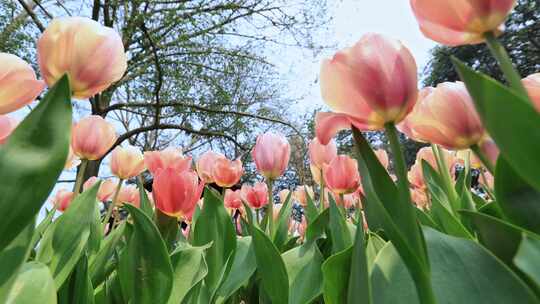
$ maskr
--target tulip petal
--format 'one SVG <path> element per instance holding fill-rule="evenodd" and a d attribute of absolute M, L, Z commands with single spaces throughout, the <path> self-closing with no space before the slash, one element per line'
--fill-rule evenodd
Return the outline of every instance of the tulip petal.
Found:
<path fill-rule="evenodd" d="M 341 130 L 350 129 L 352 125 L 348 115 L 343 114 L 339 114 L 330 112 L 320 112 L 316 114 L 315 121 L 315 129 L 316 135 L 320 143 L 324 145 L 328 144 L 333 137 Z"/>

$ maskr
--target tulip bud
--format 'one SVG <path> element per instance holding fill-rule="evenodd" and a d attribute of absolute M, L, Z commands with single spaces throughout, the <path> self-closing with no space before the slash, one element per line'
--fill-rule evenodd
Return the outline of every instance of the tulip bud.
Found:
<path fill-rule="evenodd" d="M 331 140 L 327 145 L 324 145 L 319 142 L 318 138 L 315 138 L 310 141 L 308 148 L 309 150 L 310 163 L 319 168 L 323 168 L 324 164 L 329 164 L 337 155 L 337 149 L 335 141 Z"/>
<path fill-rule="evenodd" d="M 410 0 L 411 5 L 421 30 L 425 36 L 437 42 L 450 46 L 455 46 L 482 43 L 485 39 L 485 34 L 489 32 L 494 32 L 499 35 L 502 32 L 503 24 L 507 16 L 512 9 L 516 1 L 512 0 L 444 0 L 440 1 L 426 0 Z"/>
<path fill-rule="evenodd" d="M 104 202 L 110 200 L 115 191 L 118 184 L 118 183 L 111 179 L 106 179 L 106 180 L 102 182 L 98 190 L 97 194 L 97 198 L 100 202 Z M 83 185 L 83 190 L 85 191 L 92 187 L 99 179 L 97 177 L 93 176 L 92 175 Z"/>
<path fill-rule="evenodd" d="M 406 119 L 404 123 L 399 125 L 399 129 L 412 139 L 423 142 L 428 142 L 440 145 L 448 149 L 456 149 L 454 150 L 466 149 L 479 143 L 486 133 L 474 106 L 473 102 L 467 90 L 462 82 L 456 82 L 454 83 L 447 82 L 439 84 L 436 88 L 428 88 L 424 89 L 419 100 L 413 111 Z"/>
<path fill-rule="evenodd" d="M 156 174 L 158 170 L 167 168 L 171 168 L 178 172 L 187 170 L 191 168 L 192 161 L 191 157 L 187 157 L 183 155 L 181 150 L 179 149 L 169 147 L 161 151 L 152 151 L 144 152 L 144 162 L 147 169 L 154 175 Z"/>
<path fill-rule="evenodd" d="M 112 173 L 121 179 L 128 179 L 137 176 L 145 170 L 145 165 L 143 155 L 141 151 L 137 148 L 133 146 L 129 145 L 125 147 L 117 146 L 113 151 L 111 157 L 111 162 L 110 164 Z"/>
<path fill-rule="evenodd" d="M 130 204 L 138 208 L 140 207 L 140 194 L 138 188 L 134 185 L 123 185 L 120 189 L 120 190 L 117 197 L 116 203 L 119 204 Z"/>
<path fill-rule="evenodd" d="M 18 121 L 11 117 L 6 115 L 0 115 L 0 145 L 4 144 L 8 139 L 12 132 L 14 131 L 18 124 Z"/>
<path fill-rule="evenodd" d="M 226 208 L 233 209 L 241 209 L 242 205 L 241 190 L 236 190 L 226 189 L 224 197 L 224 205 Z"/>
<path fill-rule="evenodd" d="M 65 189 L 60 189 L 56 194 L 53 200 L 56 209 L 63 212 L 64 211 L 68 208 L 72 201 L 74 197 L 74 192 L 69 191 Z"/>
<path fill-rule="evenodd" d="M 326 144 L 339 130 L 349 128 L 353 125 L 361 130 L 376 130 L 384 128 L 385 124 L 390 122 L 398 123 L 411 111 L 416 101 L 418 92 L 417 85 L 417 69 L 415 61 L 410 52 L 400 41 L 390 39 L 378 34 L 366 34 L 353 47 L 337 52 L 332 59 L 323 61 L 320 72 L 322 97 L 335 113 L 318 113 L 316 120 L 316 131 L 317 137 L 322 144 Z"/>
<path fill-rule="evenodd" d="M 42 92 L 45 87 L 45 82 L 41 80 L 37 80 L 35 73 L 31 66 L 23 60 L 14 55 L 0 52 L 0 114 L 6 114 L 17 110 L 30 103 Z"/>
<path fill-rule="evenodd" d="M 530 75 L 522 80 L 524 86 L 527 91 L 529 96 L 535 107 L 538 112 L 540 112 L 540 73 L 538 73 Z"/>
<path fill-rule="evenodd" d="M 196 163 L 196 170 L 201 180 L 208 184 L 214 183 L 214 180 L 212 176 L 212 172 L 215 164 L 218 159 L 225 159 L 225 155 L 210 150 L 203 153 L 199 158 Z"/>
<path fill-rule="evenodd" d="M 242 199 L 248 203 L 252 208 L 257 209 L 261 208 L 267 204 L 268 204 L 268 189 L 266 184 L 261 182 L 256 182 L 253 187 L 246 184 L 242 185 L 241 190 L 241 195 Z"/>
<path fill-rule="evenodd" d="M 219 186 L 224 188 L 228 188 L 238 183 L 243 173 L 242 162 L 238 159 L 234 161 L 224 158 L 218 158 L 215 162 L 212 169 L 212 180 Z"/>
<path fill-rule="evenodd" d="M 96 160 L 104 156 L 113 145 L 117 138 L 114 127 L 111 123 L 108 122 L 100 116 L 92 115 L 84 118 L 74 125 L 72 131 L 71 146 L 75 154 L 82 159 L 92 160 Z"/>
<path fill-rule="evenodd" d="M 304 185 L 300 185 L 295 189 L 294 194 L 295 199 L 297 200 L 299 204 L 303 206 L 307 206 L 307 198 L 308 194 L 311 199 L 315 198 L 314 197 L 314 193 L 312 187 Z M 307 194 L 306 192 L 307 189 Z"/>
<path fill-rule="evenodd" d="M 330 164 L 325 166 L 324 175 L 325 183 L 331 191 L 337 194 L 344 194 L 351 193 L 357 190 L 360 185 L 360 177 L 358 171 L 357 161 L 345 155 L 339 155 L 332 160 Z"/>
<path fill-rule="evenodd" d="M 258 135 L 254 149 L 253 147 L 252 155 L 258 171 L 268 179 L 275 179 L 282 175 L 287 168 L 290 156 L 290 145 L 285 137 L 269 132 Z"/>
<path fill-rule="evenodd" d="M 200 182 L 196 173 L 191 170 L 177 171 L 171 167 L 159 170 L 154 174 L 153 187 L 153 195 L 156 208 L 167 215 L 181 218 L 192 214 L 204 188 L 204 183 Z"/>
<path fill-rule="evenodd" d="M 105 90 L 113 83 L 121 79 L 127 67 L 127 60 L 121 38 L 114 29 L 100 25 L 99 23 L 88 18 L 78 17 L 66 17 L 53 19 L 38 41 L 38 61 L 43 77 L 49 86 L 54 85 L 64 74 L 68 74 L 74 98 L 81 99 L 89 98 Z"/>

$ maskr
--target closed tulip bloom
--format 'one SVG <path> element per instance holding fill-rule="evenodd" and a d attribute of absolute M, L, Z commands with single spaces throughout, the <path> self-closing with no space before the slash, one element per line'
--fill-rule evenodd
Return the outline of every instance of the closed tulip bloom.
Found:
<path fill-rule="evenodd" d="M 307 206 L 307 200 L 308 194 L 311 199 L 315 198 L 314 197 L 314 195 L 313 188 L 309 186 L 303 185 L 297 186 L 294 192 L 294 197 L 298 202 L 299 204 L 303 206 Z"/>
<path fill-rule="evenodd" d="M 167 215 L 181 218 L 192 214 L 204 188 L 204 183 L 200 182 L 196 173 L 191 170 L 177 171 L 172 168 L 160 169 L 154 176 L 153 185 L 153 195 L 156 208 Z"/>
<path fill-rule="evenodd" d="M 239 159 L 232 161 L 225 158 L 221 158 L 216 160 L 212 169 L 212 178 L 217 185 L 224 188 L 228 188 L 238 183 L 243 173 L 243 169 L 241 160 Z"/>
<path fill-rule="evenodd" d="M 407 118 L 404 124 L 400 125 L 399 129 L 413 139 L 418 141 L 434 143 L 442 146 L 446 148 L 455 150 L 466 149 L 479 143 L 486 134 L 485 130 L 477 113 L 472 100 L 467 90 L 462 82 L 456 82 L 454 83 L 446 82 L 440 84 L 435 88 L 429 88 L 425 89 L 413 111 Z"/>
<path fill-rule="evenodd" d="M 337 194 L 347 194 L 356 191 L 360 185 L 360 177 L 358 171 L 357 161 L 345 155 L 338 155 L 328 166 L 327 164 L 324 173 L 325 184 L 331 191 Z"/>
<path fill-rule="evenodd" d="M 226 189 L 224 197 L 224 205 L 226 208 L 233 209 L 241 209 L 242 205 L 241 190 L 236 190 Z"/>
<path fill-rule="evenodd" d="M 114 179 L 105 179 L 101 184 L 98 190 L 97 197 L 97 198 L 100 202 L 104 202 L 110 200 L 116 189 L 118 182 L 113 180 Z M 91 176 L 83 185 L 83 190 L 85 191 L 92 187 L 99 180 L 96 176 Z"/>
<path fill-rule="evenodd" d="M 31 66 L 23 60 L 14 55 L 0 52 L 0 114 L 5 114 L 17 110 L 30 103 L 42 92 L 45 87 L 45 82 L 41 80 L 37 80 L 35 73 Z"/>
<path fill-rule="evenodd" d="M 288 166 L 290 155 L 290 146 L 286 138 L 280 135 L 269 132 L 258 135 L 254 149 L 253 147 L 252 155 L 258 171 L 268 179 L 275 179 L 282 175 Z"/>
<path fill-rule="evenodd" d="M 82 159 L 92 160 L 96 160 L 102 157 L 110 149 L 117 139 L 116 133 L 113 125 L 98 115 L 91 115 L 82 119 L 73 126 L 71 138 L 71 146 L 75 154 Z"/>
<path fill-rule="evenodd" d="M 196 169 L 199 176 L 201 180 L 208 184 L 214 183 L 214 180 L 212 176 L 213 170 L 215 164 L 218 159 L 225 159 L 225 155 L 210 150 L 203 153 L 199 158 L 196 163 Z"/>
<path fill-rule="evenodd" d="M 139 189 L 134 185 L 123 185 L 120 190 L 116 201 L 117 204 L 130 204 L 138 208 L 140 207 L 140 196 Z"/>
<path fill-rule="evenodd" d="M 375 150 L 374 152 L 378 159 L 385 169 L 388 169 L 389 163 L 389 158 L 387 152 L 383 149 L 377 149 L 379 150 Z"/>
<path fill-rule="evenodd" d="M 60 189 L 56 194 L 53 200 L 56 209 L 63 212 L 64 211 L 68 208 L 72 201 L 74 197 L 74 192 L 69 191 L 65 189 Z"/>
<path fill-rule="evenodd" d="M 310 141 L 308 148 L 309 150 L 310 163 L 319 168 L 323 168 L 324 164 L 329 164 L 337 155 L 337 147 L 335 141 L 331 140 L 328 144 L 325 145 L 321 144 L 317 137 Z"/>
<path fill-rule="evenodd" d="M 538 112 L 540 112 L 540 73 L 538 73 L 530 75 L 522 80 L 523 84 L 526 89 L 533 104 Z"/>
<path fill-rule="evenodd" d="M 411 5 L 421 30 L 425 36 L 437 42 L 450 46 L 454 46 L 480 43 L 484 41 L 486 32 L 494 32 L 499 35 L 502 30 L 504 21 L 516 2 L 515 0 L 443 0 L 439 1 L 427 0 L 410 0 Z"/>
<path fill-rule="evenodd" d="M 316 131 L 317 137 L 322 144 L 326 144 L 339 130 L 349 128 L 353 125 L 361 130 L 376 130 L 383 129 L 385 124 L 391 122 L 397 123 L 403 120 L 412 109 L 417 99 L 417 66 L 411 53 L 400 41 L 394 40 L 378 34 L 366 34 L 352 47 L 340 51 L 331 59 L 323 61 L 320 74 L 322 96 L 326 104 L 330 106 L 334 113 L 319 113 L 316 117 Z"/>
<path fill-rule="evenodd" d="M 268 189 L 266 184 L 261 182 L 257 182 L 252 186 L 246 184 L 242 185 L 241 191 L 241 195 L 242 199 L 248 203 L 251 208 L 257 209 L 261 208 L 267 204 L 268 204 Z"/>
<path fill-rule="evenodd" d="M 169 147 L 165 149 L 160 151 L 152 151 L 144 152 L 144 162 L 147 169 L 154 175 L 156 174 L 158 170 L 167 168 L 171 168 L 178 172 L 187 170 L 191 168 L 192 162 L 191 157 L 184 156 L 181 150 L 176 148 Z"/>
<path fill-rule="evenodd" d="M 431 147 L 423 147 L 417 152 L 416 159 L 414 164 L 409 171 L 408 176 L 409 181 L 413 187 L 424 189 L 426 187 L 423 175 L 422 162 L 423 160 L 430 164 L 435 170 L 438 170 L 438 166 L 436 158 Z M 443 149 L 440 149 L 442 155 L 445 162 L 446 166 L 450 171 L 450 174 L 453 175 L 455 168 L 456 163 L 458 163 L 458 159 L 452 154 L 448 151 Z"/>
<path fill-rule="evenodd" d="M 127 61 L 121 37 L 114 29 L 100 25 L 99 23 L 88 18 L 78 17 L 66 17 L 53 19 L 38 41 L 38 61 L 43 77 L 49 86 L 54 85 L 64 74 L 68 75 L 74 99 L 86 99 L 105 90 L 113 83 L 121 79 L 127 67 Z"/>
<path fill-rule="evenodd" d="M 5 115 L 0 115 L 0 145 L 4 144 L 8 139 L 12 132 L 14 131 L 18 124 L 17 120 L 9 116 Z"/>
<path fill-rule="evenodd" d="M 142 152 L 137 148 L 133 146 L 129 145 L 125 147 L 119 146 L 114 149 L 111 156 L 111 162 L 110 164 L 112 173 L 121 179 L 128 179 L 136 176 L 143 172 L 145 168 L 144 158 Z"/>

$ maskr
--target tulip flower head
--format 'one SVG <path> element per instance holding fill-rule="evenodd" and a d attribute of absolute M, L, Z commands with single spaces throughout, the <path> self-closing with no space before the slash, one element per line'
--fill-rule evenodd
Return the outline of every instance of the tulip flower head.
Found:
<path fill-rule="evenodd" d="M 321 144 L 317 137 L 310 141 L 308 148 L 309 150 L 310 163 L 318 168 L 323 168 L 324 164 L 329 164 L 337 155 L 337 147 L 335 141 L 331 140 L 325 145 Z"/>
<path fill-rule="evenodd" d="M 97 193 L 97 198 L 100 202 L 104 202 L 110 200 L 112 197 L 115 191 L 118 184 L 118 182 L 110 178 L 103 181 L 100 186 Z M 83 185 L 83 190 L 85 191 L 92 187 L 99 179 L 97 177 L 93 176 L 88 179 Z"/>
<path fill-rule="evenodd" d="M 147 169 L 154 175 L 156 174 L 158 170 L 167 168 L 171 168 L 177 171 L 184 171 L 190 169 L 192 164 L 192 160 L 191 157 L 184 156 L 181 150 L 176 148 L 169 147 L 160 151 L 152 151 L 144 152 L 144 162 Z"/>
<path fill-rule="evenodd" d="M 130 204 L 138 208 L 140 207 L 140 194 L 138 188 L 134 185 L 123 185 L 120 190 L 116 201 L 117 204 Z"/>
<path fill-rule="evenodd" d="M 129 145 L 125 147 L 118 146 L 112 151 L 111 160 L 111 171 L 113 174 L 121 179 L 128 179 L 137 176 L 145 170 L 145 164 L 143 155 L 141 151 L 137 148 L 133 146 Z"/>
<path fill-rule="evenodd" d="M 540 112 L 540 73 L 538 73 L 530 75 L 522 80 L 522 82 L 527 91 L 532 102 L 538 112 Z"/>
<path fill-rule="evenodd" d="M 241 190 L 236 190 L 226 189 L 224 197 L 224 205 L 226 208 L 233 209 L 241 209 L 243 205 L 242 206 Z"/>
<path fill-rule="evenodd" d="M 356 191 L 360 185 L 360 177 L 358 171 L 357 161 L 345 155 L 339 155 L 332 160 L 330 164 L 325 166 L 324 175 L 325 183 L 331 191 L 337 194 L 347 194 Z"/>
<path fill-rule="evenodd" d="M 485 33 L 492 32 L 499 35 L 502 31 L 504 22 L 507 16 L 515 4 L 516 0 L 443 0 L 439 1 L 427 0 L 410 0 L 411 5 L 422 32 L 427 37 L 437 42 L 450 46 L 456 46 L 470 44 L 476 44 L 485 41 Z"/>
<path fill-rule="evenodd" d="M 258 135 L 254 149 L 253 147 L 252 155 L 258 171 L 268 179 L 275 179 L 282 175 L 287 168 L 290 156 L 290 146 L 286 138 L 280 135 L 269 132 Z"/>
<path fill-rule="evenodd" d="M 74 197 L 74 192 L 69 191 L 65 189 L 59 189 L 53 199 L 53 201 L 56 208 L 56 209 L 63 212 L 64 211 L 68 208 L 72 201 Z"/>
<path fill-rule="evenodd" d="M 12 132 L 14 131 L 18 124 L 17 120 L 9 116 L 5 115 L 0 115 L 0 145 L 4 144 L 8 139 Z"/>
<path fill-rule="evenodd" d="M 114 144 L 117 138 L 114 126 L 98 115 L 92 115 L 84 118 L 74 125 L 72 131 L 71 146 L 75 155 L 83 159 L 92 160 L 96 160 L 102 157 Z"/>
<path fill-rule="evenodd" d="M 241 160 L 239 159 L 232 161 L 226 158 L 217 158 L 212 168 L 212 180 L 219 186 L 224 188 L 228 188 L 238 183 L 243 173 L 243 169 Z"/>
<path fill-rule="evenodd" d="M 297 186 L 294 192 L 294 197 L 298 202 L 299 204 L 303 206 L 307 206 L 307 199 L 308 194 L 311 199 L 315 198 L 314 197 L 314 195 L 313 188 L 309 186 L 305 185 L 299 185 L 301 186 Z"/>
<path fill-rule="evenodd" d="M 42 92 L 45 87 L 45 82 L 41 80 L 37 80 L 35 73 L 31 66 L 23 60 L 14 55 L 0 52 L 0 114 L 6 114 L 17 110 L 30 103 Z"/>
<path fill-rule="evenodd" d="M 268 204 L 268 189 L 266 184 L 261 182 L 257 182 L 252 186 L 246 184 L 242 185 L 241 192 L 241 196 L 244 201 L 248 203 L 251 208 L 255 209 L 259 209 Z"/>
<path fill-rule="evenodd" d="M 204 188 L 204 183 L 199 181 L 197 174 L 191 170 L 178 171 L 170 167 L 158 170 L 154 176 L 153 185 L 153 195 L 156 208 L 167 215 L 181 218 L 192 214 Z"/>
<path fill-rule="evenodd" d="M 414 59 L 410 52 L 400 41 L 394 40 L 378 34 L 366 34 L 354 46 L 340 51 L 331 59 L 323 61 L 320 74 L 322 96 L 326 104 L 330 106 L 334 113 L 318 113 L 316 117 L 316 131 L 317 137 L 322 144 L 326 144 L 339 130 L 349 128 L 353 125 L 361 130 L 378 130 L 383 128 L 386 123 L 397 123 L 403 120 L 412 109 L 417 99 L 417 67 Z"/>
<path fill-rule="evenodd" d="M 38 40 L 38 61 L 42 75 L 49 86 L 54 85 L 64 74 L 68 75 L 74 98 L 81 99 L 89 98 L 105 90 L 113 83 L 121 79 L 127 67 L 127 61 L 121 37 L 114 29 L 101 25 L 97 22 L 88 18 L 78 17 L 65 17 L 52 20 L 49 25 Z"/>
<path fill-rule="evenodd" d="M 210 150 L 203 153 L 199 158 L 196 163 L 196 169 L 199 176 L 201 180 L 202 180 L 207 184 L 215 183 L 212 176 L 214 167 L 217 160 L 222 159 L 227 159 L 223 154 L 219 153 Z"/>

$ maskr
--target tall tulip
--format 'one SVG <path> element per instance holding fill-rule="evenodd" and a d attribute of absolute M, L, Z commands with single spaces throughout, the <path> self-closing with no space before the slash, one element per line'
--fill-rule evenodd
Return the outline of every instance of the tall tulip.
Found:
<path fill-rule="evenodd" d="M 72 201 L 74 197 L 74 192 L 69 191 L 65 189 L 61 189 L 59 190 L 58 190 L 54 198 L 53 197 L 53 202 L 57 210 L 62 211 L 62 212 L 66 210 L 68 208 Z"/>
<path fill-rule="evenodd" d="M 201 195 L 204 188 L 204 183 L 200 182 L 196 173 L 191 170 L 177 171 L 171 167 L 158 170 L 154 176 L 153 185 L 153 195 L 156 208 L 167 215 L 181 218 L 192 213 Z"/>
<path fill-rule="evenodd" d="M 0 145 L 4 144 L 8 139 L 11 134 L 17 126 L 19 122 L 15 119 L 9 116 L 5 115 L 0 115 Z"/>
<path fill-rule="evenodd" d="M 280 135 L 269 132 L 258 135 L 254 149 L 253 147 L 252 155 L 258 171 L 269 180 L 275 179 L 282 175 L 286 169 L 290 158 L 290 146 L 286 138 Z"/>
<path fill-rule="evenodd" d="M 523 79 L 522 81 L 524 86 L 527 91 L 529 96 L 535 107 L 538 112 L 540 112 L 540 73 L 536 73 L 531 75 L 530 75 Z"/>
<path fill-rule="evenodd" d="M 215 164 L 218 159 L 225 159 L 225 155 L 209 150 L 202 154 L 199 158 L 196 163 L 196 169 L 199 176 L 205 183 L 210 184 L 215 182 L 212 176 L 213 170 Z"/>
<path fill-rule="evenodd" d="M 154 175 L 156 174 L 158 170 L 167 168 L 171 168 L 177 171 L 184 171 L 191 168 L 192 162 L 191 157 L 184 156 L 181 150 L 176 148 L 169 147 L 165 149 L 160 151 L 152 151 L 144 152 L 144 162 L 147 169 Z"/>
<path fill-rule="evenodd" d="M 127 67 L 127 61 L 121 37 L 114 29 L 100 25 L 99 23 L 88 18 L 76 17 L 54 18 L 38 40 L 38 60 L 41 72 L 47 84 L 51 86 L 67 73 L 70 83 L 74 98 L 85 99 L 105 90 L 113 83 L 121 79 Z"/>
<path fill-rule="evenodd" d="M 82 119 L 73 126 L 71 141 L 71 146 L 75 154 L 82 159 L 91 160 L 96 160 L 102 157 L 110 149 L 117 139 L 116 133 L 113 125 L 98 115 L 91 115 Z"/>
<path fill-rule="evenodd" d="M 224 188 L 228 188 L 238 183 L 243 173 L 243 169 L 241 160 L 239 159 L 232 161 L 226 158 L 220 158 L 215 161 L 212 170 L 212 180 L 219 186 Z"/>
<path fill-rule="evenodd" d="M 345 155 L 339 155 L 333 159 L 329 165 L 326 165 L 324 172 L 325 183 L 331 191 L 337 194 L 346 194 L 354 192 L 360 187 L 360 177 L 358 171 L 357 161 Z"/>
<path fill-rule="evenodd" d="M 243 205 L 242 206 L 241 190 L 236 190 L 226 189 L 224 197 L 224 205 L 226 208 L 233 209 L 241 209 Z"/>
<path fill-rule="evenodd" d="M 247 202 L 250 206 L 255 209 L 259 209 L 268 204 L 268 189 L 266 184 L 261 182 L 257 182 L 252 186 L 246 184 L 242 185 L 241 190 L 241 196 L 243 200 Z"/>
<path fill-rule="evenodd" d="M 337 147 L 335 141 L 331 140 L 325 145 L 321 144 L 317 137 L 310 141 L 308 148 L 309 152 L 310 164 L 312 164 L 321 170 L 325 164 L 329 164 L 337 155 Z"/>
<path fill-rule="evenodd" d="M 414 58 L 408 49 L 399 41 L 391 39 L 379 34 L 366 34 L 353 47 L 342 50 L 335 54 L 332 59 L 324 60 L 321 67 L 320 77 L 322 98 L 335 113 L 318 113 L 316 117 L 316 131 L 317 137 L 322 144 L 326 144 L 339 130 L 349 128 L 353 125 L 361 130 L 376 130 L 384 128 L 386 123 L 398 123 L 412 110 L 417 98 L 417 68 Z"/>
<path fill-rule="evenodd" d="M 130 204 L 138 208 L 140 207 L 140 194 L 138 188 L 134 185 L 125 185 L 121 187 L 119 192 L 115 203 L 120 204 Z"/>
<path fill-rule="evenodd" d="M 443 0 L 439 1 L 427 0 L 410 0 L 411 5 L 421 30 L 426 37 L 443 44 L 450 46 L 481 43 L 485 40 L 485 34 L 491 32 L 500 33 L 503 27 L 503 23 L 517 0 Z"/>
<path fill-rule="evenodd" d="M 0 114 L 5 114 L 15 111 L 32 102 L 42 91 L 45 87 L 45 82 L 41 80 L 37 80 L 35 73 L 31 66 L 23 60 L 14 55 L 0 52 Z"/>
<path fill-rule="evenodd" d="M 111 156 L 111 162 L 110 164 L 112 173 L 121 179 L 128 179 L 137 176 L 145 170 L 145 166 L 144 159 L 142 152 L 137 148 L 133 146 L 129 145 L 125 147 L 119 146 L 114 149 Z"/>
<path fill-rule="evenodd" d="M 97 197 L 99 201 L 103 202 L 107 201 L 112 198 L 112 196 L 117 186 L 118 182 L 113 180 L 109 178 L 102 182 L 98 190 Z M 98 177 L 92 176 L 83 184 L 83 190 L 86 190 L 90 188 L 100 179 L 96 178 Z"/>

